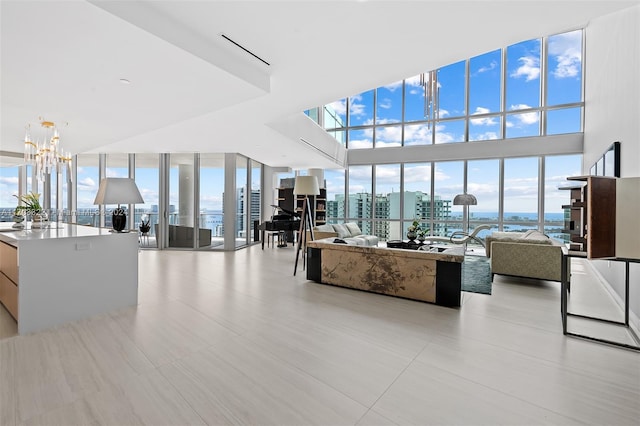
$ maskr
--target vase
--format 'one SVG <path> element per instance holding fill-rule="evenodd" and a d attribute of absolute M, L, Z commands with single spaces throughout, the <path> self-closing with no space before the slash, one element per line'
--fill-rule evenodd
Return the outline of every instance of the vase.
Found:
<path fill-rule="evenodd" d="M 424 235 L 419 235 L 417 238 L 421 245 L 422 244 L 423 244 L 425 240 L 426 239 Z"/>
<path fill-rule="evenodd" d="M 415 231 L 408 231 L 407 233 L 407 237 L 409 241 L 414 241 L 416 239 L 417 235 Z"/>
<path fill-rule="evenodd" d="M 45 212 L 41 212 L 37 213 L 34 213 L 32 219 L 31 228 L 42 228 L 46 227 L 49 223 L 48 218 L 48 214 Z"/>

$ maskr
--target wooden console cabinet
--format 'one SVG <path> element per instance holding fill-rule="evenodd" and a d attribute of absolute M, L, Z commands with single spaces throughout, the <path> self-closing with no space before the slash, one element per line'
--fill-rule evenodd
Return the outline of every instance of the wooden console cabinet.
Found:
<path fill-rule="evenodd" d="M 0 301 L 14 318 L 18 321 L 18 273 L 17 248 L 6 243 L 0 241 Z"/>
<path fill-rule="evenodd" d="M 640 178 L 622 178 L 591 176 L 568 177 L 568 180 L 579 183 L 578 185 L 564 188 L 570 190 L 570 204 L 562 206 L 565 210 L 565 227 L 564 231 L 570 235 L 570 250 L 576 254 L 584 253 L 588 259 L 609 258 L 614 257 L 636 259 L 640 258 L 640 245 L 638 239 L 640 228 L 637 212 L 640 207 Z"/>

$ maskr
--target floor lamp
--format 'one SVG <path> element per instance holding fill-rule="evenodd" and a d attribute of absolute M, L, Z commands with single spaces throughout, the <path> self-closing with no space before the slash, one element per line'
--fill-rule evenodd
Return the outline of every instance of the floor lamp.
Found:
<path fill-rule="evenodd" d="M 293 193 L 295 196 L 303 194 L 304 198 L 302 209 L 302 214 L 299 232 L 298 236 L 296 256 L 294 271 L 294 276 L 296 275 L 298 262 L 301 249 L 306 250 L 307 230 L 308 230 L 312 240 L 314 239 L 313 232 L 313 222 L 311 216 L 311 210 L 309 202 L 309 195 L 315 196 L 320 194 L 318 182 L 316 176 L 296 176 Z M 306 253 L 303 253 L 303 266 L 306 258 Z"/>
<path fill-rule="evenodd" d="M 466 210 L 464 217 L 463 224 L 465 228 L 463 232 L 464 235 L 468 235 L 470 218 L 469 209 L 469 205 L 477 205 L 477 200 L 475 196 L 471 194 L 463 193 L 464 194 L 459 194 L 455 196 L 453 201 L 453 205 L 460 205 L 465 206 Z M 465 241 L 464 246 L 466 252 L 467 243 Z"/>

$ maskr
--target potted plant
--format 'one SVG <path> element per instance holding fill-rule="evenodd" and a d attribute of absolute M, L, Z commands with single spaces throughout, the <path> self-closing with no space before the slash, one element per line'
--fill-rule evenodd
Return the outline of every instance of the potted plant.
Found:
<path fill-rule="evenodd" d="M 32 218 L 32 227 L 43 227 L 48 221 L 48 216 L 40 204 L 39 201 L 40 194 L 31 192 L 18 196 L 14 195 L 18 200 L 20 204 L 15 208 L 14 214 L 22 213 L 23 215 L 27 215 L 31 214 Z"/>

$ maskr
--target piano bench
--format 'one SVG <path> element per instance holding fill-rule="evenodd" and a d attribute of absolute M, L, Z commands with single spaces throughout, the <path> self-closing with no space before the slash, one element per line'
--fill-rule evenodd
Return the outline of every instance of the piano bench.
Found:
<path fill-rule="evenodd" d="M 270 245 L 275 246 L 276 246 L 276 240 L 279 247 L 280 243 L 286 239 L 286 236 L 284 236 L 284 231 L 272 231 L 268 230 L 270 231 L 265 231 L 267 243 L 268 248 Z M 283 234 L 282 236 L 279 234 Z M 286 240 L 285 243 L 286 245 Z"/>

